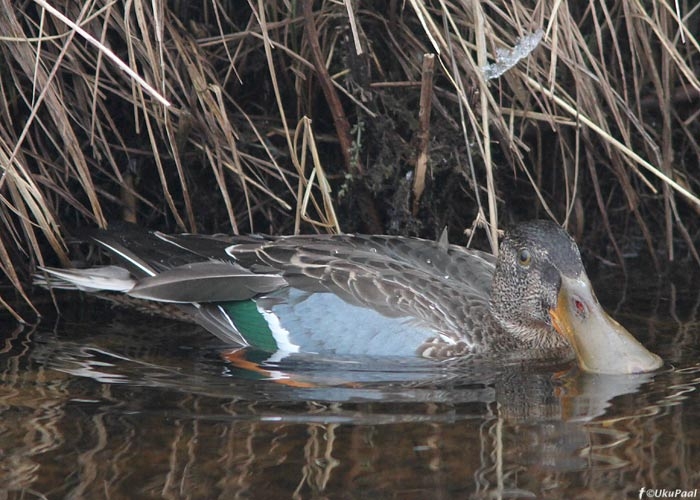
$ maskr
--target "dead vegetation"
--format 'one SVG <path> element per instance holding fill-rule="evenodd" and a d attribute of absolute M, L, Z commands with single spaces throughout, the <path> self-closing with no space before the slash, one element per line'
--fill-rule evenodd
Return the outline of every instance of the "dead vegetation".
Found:
<path fill-rule="evenodd" d="M 535 216 L 556 218 L 603 256 L 615 260 L 647 248 L 655 261 L 697 254 L 700 165 L 700 7 L 694 2 L 643 2 L 639 1 L 502 3 L 407 0 L 403 2 L 301 1 L 117 2 L 0 1 L 0 197 L 0 267 L 16 291 L 29 303 L 23 284 L 27 274 L 46 259 L 67 261 L 66 229 L 123 218 L 163 230 L 245 232 L 353 231 L 401 233 L 435 237 L 447 224 L 454 236 L 483 222 L 493 243 L 498 225 Z M 498 77 L 487 81 L 483 68 L 538 29 L 544 36 L 532 52 Z"/>

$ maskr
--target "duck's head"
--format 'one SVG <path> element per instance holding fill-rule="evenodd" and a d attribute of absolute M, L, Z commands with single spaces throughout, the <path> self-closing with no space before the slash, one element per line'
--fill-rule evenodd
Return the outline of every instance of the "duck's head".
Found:
<path fill-rule="evenodd" d="M 621 374 L 652 371 L 662 366 L 662 360 L 642 346 L 630 333 L 601 308 L 584 269 L 576 242 L 560 227 L 551 221 L 531 221 L 518 225 L 506 233 L 501 244 L 491 292 L 491 312 L 498 322 L 524 345 L 535 349 L 561 346 L 563 338 L 572 346 L 582 370 L 600 373 Z"/>

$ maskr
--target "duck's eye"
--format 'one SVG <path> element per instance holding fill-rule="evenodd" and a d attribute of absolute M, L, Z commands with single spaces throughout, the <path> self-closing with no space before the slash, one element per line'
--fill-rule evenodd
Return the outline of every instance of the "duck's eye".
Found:
<path fill-rule="evenodd" d="M 518 262 L 521 266 L 526 267 L 530 265 L 532 258 L 531 253 L 526 249 L 522 249 L 518 254 Z"/>

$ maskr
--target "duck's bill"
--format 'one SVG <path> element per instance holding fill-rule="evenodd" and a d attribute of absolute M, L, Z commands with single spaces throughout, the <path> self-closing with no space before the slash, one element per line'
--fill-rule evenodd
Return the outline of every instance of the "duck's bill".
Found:
<path fill-rule="evenodd" d="M 632 336 L 629 332 L 602 309 L 593 292 L 591 284 L 586 275 L 582 274 L 578 279 L 563 277 L 556 308 L 549 311 L 555 329 L 568 340 L 574 348 L 581 368 L 590 372 L 613 374 L 627 374 L 653 371 L 661 367 L 663 362 L 659 356 L 650 352 Z"/>

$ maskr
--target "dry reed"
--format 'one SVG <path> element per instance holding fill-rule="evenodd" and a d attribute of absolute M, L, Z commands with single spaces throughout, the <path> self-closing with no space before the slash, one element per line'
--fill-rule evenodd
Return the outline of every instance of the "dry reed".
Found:
<path fill-rule="evenodd" d="M 23 279 L 44 259 L 68 261 L 64 229 L 125 218 L 168 230 L 265 232 L 363 230 L 437 235 L 447 223 L 454 231 L 485 223 L 494 250 L 499 223 L 545 213 L 568 226 L 580 238 L 583 232 L 610 244 L 620 261 L 644 241 L 654 259 L 661 253 L 672 260 L 682 248 L 700 262 L 695 247 L 699 226 L 700 92 L 700 8 L 692 2 L 669 3 L 636 1 L 503 3 L 494 1 L 464 3 L 441 0 L 390 1 L 378 7 L 360 2 L 230 2 L 68 2 L 0 0 L 0 219 L 0 269 L 28 305 Z M 545 35 L 534 51 L 497 78 L 487 80 L 482 68 L 497 61 L 497 49 L 508 49 L 539 29 Z M 423 54 L 435 54 L 435 69 L 423 69 Z M 430 121 L 419 119 L 420 107 L 430 110 Z"/>

